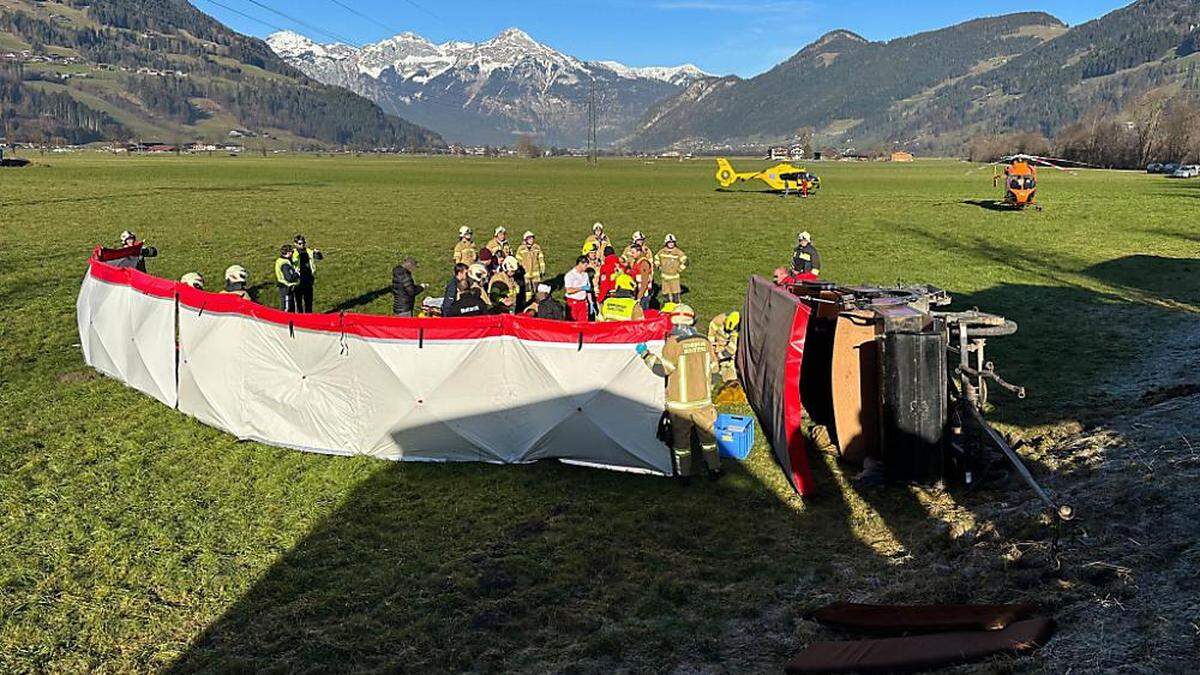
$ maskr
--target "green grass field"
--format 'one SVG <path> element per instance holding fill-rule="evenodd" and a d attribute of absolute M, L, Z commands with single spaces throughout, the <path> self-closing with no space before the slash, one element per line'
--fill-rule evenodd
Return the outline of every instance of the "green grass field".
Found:
<path fill-rule="evenodd" d="M 561 466 L 411 465 L 318 456 L 236 441 L 87 369 L 78 348 L 73 306 L 89 249 L 130 228 L 163 251 L 150 270 L 167 278 L 198 270 L 213 282 L 235 261 L 266 283 L 277 247 L 299 231 L 327 254 L 317 284 L 317 308 L 383 313 L 390 309 L 390 269 L 407 253 L 421 261 L 417 280 L 443 286 L 458 226 L 537 231 L 555 273 L 566 269 L 595 219 L 622 241 L 636 228 L 656 240 L 673 231 L 691 258 L 686 297 L 704 318 L 740 305 L 747 277 L 787 262 L 797 230 L 810 230 L 825 259 L 824 276 L 845 283 L 926 282 L 949 289 L 960 302 L 1018 320 L 1021 332 L 993 344 L 999 372 L 1031 391 L 1023 403 L 996 397 L 995 422 L 1030 439 L 1126 412 L 1194 380 L 1192 344 L 1179 342 L 1200 306 L 1200 182 L 1116 172 L 1042 173 L 1042 212 L 1000 212 L 979 201 L 996 198 L 989 169 L 952 161 L 818 165 L 826 187 L 810 201 L 714 191 L 712 162 L 543 161 L 325 157 L 120 157 L 37 156 L 38 165 L 0 175 L 0 672 L 273 669 L 277 670 L 538 671 L 774 671 L 806 642 L 831 636 L 801 616 L 806 606 L 838 599 L 897 601 L 1040 601 L 1057 608 L 1102 593 L 1099 582 L 1017 563 L 979 571 L 959 565 L 977 541 L 968 535 L 996 500 L 1020 504 L 1030 496 L 1015 484 L 969 495 L 902 489 L 858 493 L 832 460 L 817 461 L 822 498 L 806 504 L 790 495 L 763 444 L 719 484 L 682 488 L 665 480 Z M 1032 508 L 993 523 L 1019 540 L 1043 536 Z M 1002 667 L 1038 669 L 1028 658 Z"/>

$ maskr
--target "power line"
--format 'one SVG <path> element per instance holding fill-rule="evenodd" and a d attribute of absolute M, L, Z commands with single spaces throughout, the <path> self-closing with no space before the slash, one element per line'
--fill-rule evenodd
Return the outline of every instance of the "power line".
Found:
<path fill-rule="evenodd" d="M 340 42 L 347 44 L 353 44 L 353 41 L 345 37 L 318 27 L 309 23 L 273 8 L 258 0 L 246 0 L 246 1 L 270 12 L 311 30 L 328 36 Z"/>
<path fill-rule="evenodd" d="M 373 17 L 363 13 L 356 9 L 338 0 L 328 0 L 333 4 L 355 15 L 379 26 L 389 31 L 393 31 L 397 33 L 402 32 L 395 27 L 387 24 Z"/>
<path fill-rule="evenodd" d="M 282 27 L 263 20 L 248 14 L 229 6 L 215 0 L 204 0 L 204 1 L 250 20 L 278 31 L 287 30 Z"/>

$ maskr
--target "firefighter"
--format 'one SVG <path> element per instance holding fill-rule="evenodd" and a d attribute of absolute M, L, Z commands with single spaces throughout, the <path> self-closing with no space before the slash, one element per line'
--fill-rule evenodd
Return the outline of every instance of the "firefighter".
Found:
<path fill-rule="evenodd" d="M 635 231 L 631 237 L 631 243 L 623 250 L 621 258 L 626 265 L 632 266 L 635 261 L 641 257 L 645 242 L 645 236 L 639 231 Z"/>
<path fill-rule="evenodd" d="M 611 245 L 609 238 L 605 233 L 603 224 L 599 222 L 593 224 L 592 233 L 585 239 L 583 249 L 586 255 L 589 246 L 593 246 L 598 253 L 602 253 L 606 247 Z"/>
<path fill-rule="evenodd" d="M 695 314 L 689 306 L 681 304 L 674 308 L 671 318 L 674 327 L 663 347 L 661 356 L 654 355 L 643 342 L 636 347 L 637 352 L 654 373 L 666 379 L 666 410 L 671 423 L 674 467 L 677 476 L 686 484 L 692 472 L 692 430 L 696 431 L 709 478 L 715 480 L 720 476 L 720 462 L 714 430 L 717 414 L 712 398 L 711 379 L 712 349 L 707 339 L 694 330 Z"/>
<path fill-rule="evenodd" d="M 116 260 L 112 264 L 119 267 L 133 267 L 139 271 L 143 272 L 147 272 L 146 258 L 155 257 L 158 255 L 158 251 L 155 247 L 147 245 L 138 239 L 135 233 L 131 231 L 123 231 L 120 236 L 120 248 L 128 248 L 140 246 L 140 254 Z"/>
<path fill-rule="evenodd" d="M 516 257 L 521 266 L 525 271 L 525 282 L 528 296 L 532 296 L 532 290 L 538 286 L 544 278 L 546 268 L 544 254 L 532 231 L 526 231 L 523 236 L 523 241 L 516 251 Z M 532 301 L 532 297 L 525 297 L 522 301 L 527 303 Z"/>
<path fill-rule="evenodd" d="M 632 277 L 626 274 L 621 274 L 616 278 L 613 291 L 608 294 L 601 306 L 599 321 L 636 321 L 644 319 L 644 313 L 636 296 L 636 283 Z"/>
<path fill-rule="evenodd" d="M 661 291 L 667 301 L 677 303 L 681 302 L 682 287 L 681 280 L 681 273 L 686 270 L 688 261 L 687 255 L 677 245 L 677 238 L 672 234 L 667 234 L 664 239 L 664 246 L 654 257 L 654 265 L 659 271 L 661 282 Z"/>
<path fill-rule="evenodd" d="M 253 300 L 248 289 L 248 273 L 245 268 L 240 265 L 232 265 L 225 270 L 224 278 L 225 282 L 224 288 L 220 293 L 235 295 L 247 300 Z"/>
<path fill-rule="evenodd" d="M 507 231 L 505 227 L 500 226 L 494 229 L 494 237 L 490 240 L 486 246 L 494 255 L 501 250 L 507 256 L 511 256 L 513 252 L 511 244 L 507 238 Z"/>
<path fill-rule="evenodd" d="M 475 263 L 478 257 L 476 246 L 473 237 L 473 232 L 471 228 L 464 226 L 459 228 L 459 242 L 455 245 L 453 258 L 455 263 L 469 266 Z"/>
<path fill-rule="evenodd" d="M 293 256 L 293 264 L 300 277 L 299 282 L 293 290 L 295 299 L 296 311 L 302 313 L 311 313 L 313 309 L 313 297 L 316 261 L 323 260 L 323 253 L 318 249 L 307 247 L 304 235 L 298 234 L 294 237 Z"/>
<path fill-rule="evenodd" d="M 504 288 L 504 292 L 501 297 L 505 300 L 505 304 L 515 306 L 517 297 L 519 293 L 519 284 L 516 278 L 520 270 L 520 266 L 515 257 L 507 257 L 501 267 L 492 276 L 487 287 L 488 295 L 494 302 L 496 298 L 494 292 L 497 287 L 502 284 Z"/>
<path fill-rule="evenodd" d="M 735 310 L 726 314 L 720 314 L 713 318 L 708 327 L 708 339 L 713 348 L 716 360 L 714 364 L 714 374 L 719 374 L 722 385 L 727 385 L 737 381 L 735 359 L 740 329 L 740 313 Z"/>
<path fill-rule="evenodd" d="M 791 265 L 791 274 L 803 280 L 815 280 L 820 276 L 821 258 L 819 253 L 812 244 L 811 235 L 805 231 L 799 233 Z"/>
<path fill-rule="evenodd" d="M 275 262 L 275 273 L 280 299 L 280 309 L 286 312 L 297 312 L 296 305 L 295 290 L 300 281 L 300 275 L 293 262 L 295 251 L 293 246 L 288 243 L 281 247 L 279 256 Z"/>
<path fill-rule="evenodd" d="M 491 305 L 486 292 L 490 275 L 487 269 L 482 263 L 477 262 L 468 267 L 467 275 L 468 287 L 477 289 L 479 297 L 487 304 Z M 461 298 L 461 291 L 458 296 Z"/>
<path fill-rule="evenodd" d="M 181 277 L 180 282 L 198 290 L 204 290 L 204 279 L 201 274 L 194 272 L 190 272 L 185 274 Z"/>

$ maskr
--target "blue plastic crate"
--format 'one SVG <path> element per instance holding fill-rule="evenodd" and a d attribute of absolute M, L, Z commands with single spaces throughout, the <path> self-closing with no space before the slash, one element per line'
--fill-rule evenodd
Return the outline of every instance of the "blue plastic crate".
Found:
<path fill-rule="evenodd" d="M 754 422 L 753 417 L 724 414 L 720 414 L 714 427 L 717 443 L 721 456 L 741 461 L 745 460 L 749 454 L 754 443 Z"/>

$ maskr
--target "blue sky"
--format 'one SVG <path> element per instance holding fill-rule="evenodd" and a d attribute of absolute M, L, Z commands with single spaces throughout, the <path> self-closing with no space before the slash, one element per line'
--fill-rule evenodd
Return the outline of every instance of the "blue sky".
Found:
<path fill-rule="evenodd" d="M 612 59 L 636 66 L 693 63 L 713 73 L 752 76 L 772 67 L 830 29 L 846 28 L 873 40 L 891 39 L 1005 11 L 995 0 L 940 0 L 912 3 L 889 0 L 525 0 L 519 2 L 462 0 L 441 3 L 434 0 L 217 0 L 225 8 L 206 0 L 192 0 L 194 5 L 241 32 L 264 37 L 275 29 L 237 14 L 228 7 L 276 26 L 293 29 L 325 43 L 334 37 L 357 44 L 374 41 L 408 29 L 437 42 L 455 40 L 481 41 L 510 26 L 520 27 L 541 42 L 585 60 Z M 1045 11 L 1074 26 L 1127 4 L 1130 0 L 1047 0 L 1036 3 L 1016 3 L 1009 11 Z M 309 25 L 303 25 L 267 10 L 264 5 Z"/>

